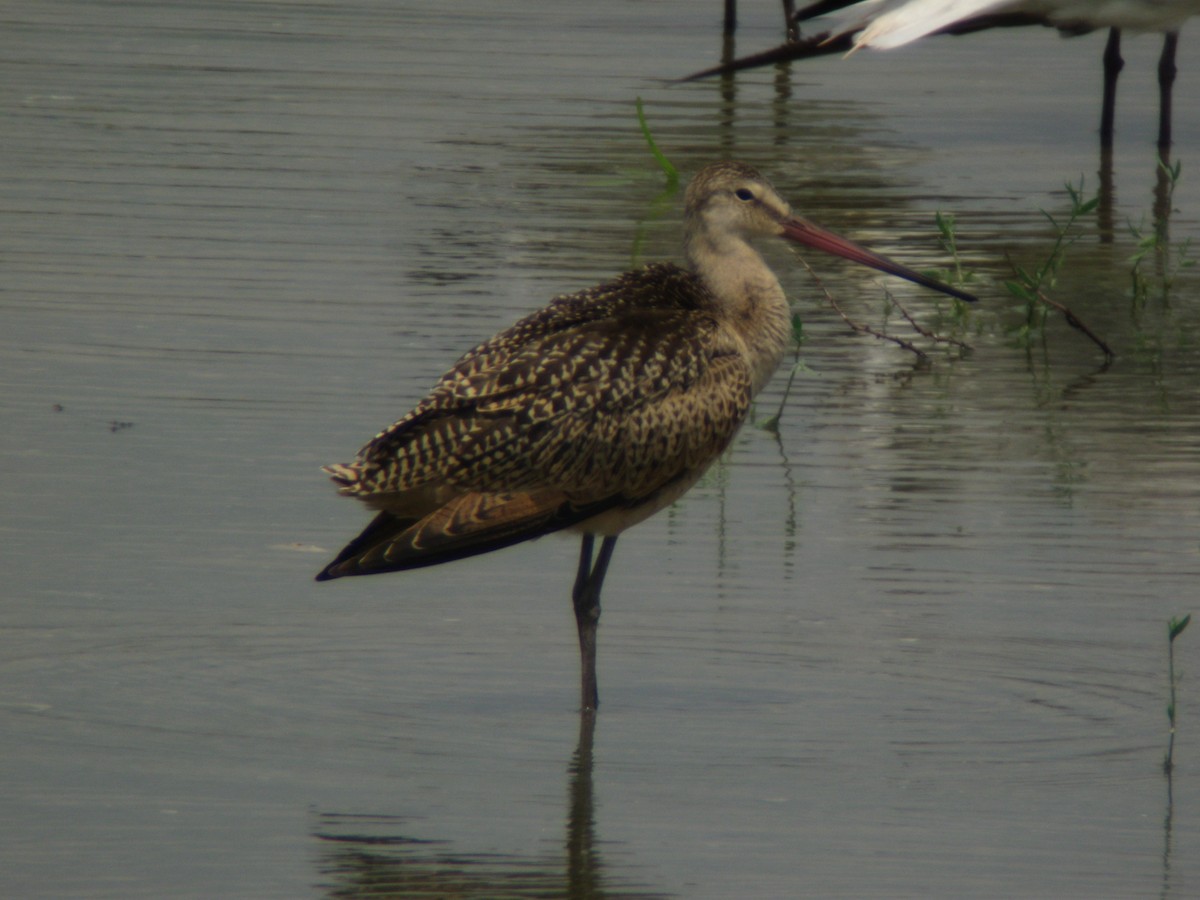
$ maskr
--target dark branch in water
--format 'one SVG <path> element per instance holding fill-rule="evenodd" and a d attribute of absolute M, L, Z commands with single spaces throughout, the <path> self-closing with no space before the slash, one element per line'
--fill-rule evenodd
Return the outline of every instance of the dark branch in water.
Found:
<path fill-rule="evenodd" d="M 1070 308 L 1047 297 L 1044 292 L 1039 290 L 1036 295 L 1040 301 L 1062 313 L 1068 325 L 1081 332 L 1097 345 L 1105 356 L 1106 360 L 1110 361 L 1115 358 L 1115 354 L 1108 344 L 1088 327 Z"/>

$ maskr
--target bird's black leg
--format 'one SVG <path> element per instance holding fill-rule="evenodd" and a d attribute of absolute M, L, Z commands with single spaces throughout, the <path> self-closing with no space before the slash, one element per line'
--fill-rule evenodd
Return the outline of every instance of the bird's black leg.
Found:
<path fill-rule="evenodd" d="M 580 646 L 582 669 L 582 711 L 593 711 L 598 708 L 598 690 L 596 672 L 596 636 L 600 610 L 600 595 L 603 582 L 616 542 L 616 537 L 605 537 L 594 564 L 592 563 L 593 535 L 585 534 L 582 539 L 579 566 L 572 596 Z"/>
<path fill-rule="evenodd" d="M 574 604 L 578 607 L 580 596 L 585 587 L 591 567 L 594 537 L 591 533 L 584 533 L 581 542 L 581 551 L 577 574 L 572 593 Z"/>
<path fill-rule="evenodd" d="M 783 0 L 783 8 L 785 20 L 785 36 L 787 41 L 796 41 L 799 37 L 799 30 L 797 22 L 795 20 L 795 5 L 794 0 Z"/>
<path fill-rule="evenodd" d="M 1158 78 L 1160 90 L 1160 110 L 1158 148 L 1161 154 L 1165 154 L 1172 142 L 1171 132 L 1172 128 L 1172 91 L 1177 72 L 1175 58 L 1179 34 L 1176 30 L 1166 33 L 1158 67 Z"/>
<path fill-rule="evenodd" d="M 1110 148 L 1113 143 L 1116 91 L 1118 77 L 1124 65 L 1120 50 L 1121 31 L 1115 27 L 1110 30 L 1103 58 L 1104 74 L 1104 87 L 1100 133 L 1101 148 Z"/>

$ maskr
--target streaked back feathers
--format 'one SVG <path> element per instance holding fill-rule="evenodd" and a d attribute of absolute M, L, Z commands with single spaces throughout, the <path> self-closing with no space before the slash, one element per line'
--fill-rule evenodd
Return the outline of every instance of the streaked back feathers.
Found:
<path fill-rule="evenodd" d="M 385 513 L 323 575 L 329 577 L 411 567 L 479 553 L 575 524 L 613 507 L 634 507 L 678 479 L 703 470 L 729 443 L 750 406 L 751 376 L 735 345 L 726 340 L 711 310 L 713 300 L 695 275 L 671 264 L 657 263 L 577 294 L 562 296 L 465 354 L 435 385 L 425 400 L 366 445 L 354 463 L 326 467 L 342 491 Z M 377 549 L 386 532 L 388 549 Z"/>

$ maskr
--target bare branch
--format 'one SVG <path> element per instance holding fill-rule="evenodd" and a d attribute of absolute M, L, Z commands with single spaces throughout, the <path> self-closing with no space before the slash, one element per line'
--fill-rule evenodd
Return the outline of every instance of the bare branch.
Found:
<path fill-rule="evenodd" d="M 928 354 L 907 340 L 877 330 L 866 324 L 853 320 L 844 312 L 818 275 L 802 257 L 801 262 L 822 292 L 831 307 L 853 331 L 871 336 L 877 339 L 894 343 L 898 346 L 913 353 L 923 362 L 928 361 Z M 922 334 L 927 333 L 913 323 L 917 331 Z M 905 311 L 905 317 L 912 321 Z"/>
<path fill-rule="evenodd" d="M 885 288 L 885 295 L 893 306 L 897 309 L 915 331 L 924 337 L 937 343 L 943 343 L 951 345 L 968 352 L 973 350 L 973 346 L 957 339 L 937 334 L 920 325 L 904 306 Z"/>
<path fill-rule="evenodd" d="M 1068 307 L 1051 299 L 1039 290 L 1036 295 L 1040 301 L 1062 313 L 1068 325 L 1080 331 L 1096 344 L 1104 354 L 1106 359 L 1110 361 L 1115 358 L 1115 353 L 1104 340 L 1097 335 Z"/>

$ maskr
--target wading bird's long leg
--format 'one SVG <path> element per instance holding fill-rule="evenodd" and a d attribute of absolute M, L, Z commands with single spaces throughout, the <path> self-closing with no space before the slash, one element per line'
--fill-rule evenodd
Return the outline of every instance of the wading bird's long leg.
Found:
<path fill-rule="evenodd" d="M 617 538 L 613 536 L 605 537 L 593 566 L 592 559 L 594 536 L 586 533 L 582 539 L 579 565 L 572 595 L 580 646 L 582 670 L 582 710 L 586 711 L 598 709 L 598 689 L 596 671 L 596 635 L 600 611 L 600 597 L 601 589 Z"/>
<path fill-rule="evenodd" d="M 1101 148 L 1110 148 L 1113 143 L 1116 91 L 1118 77 L 1125 64 L 1120 52 L 1121 31 L 1113 27 L 1109 33 L 1103 58 L 1104 85 L 1100 131 Z"/>
<path fill-rule="evenodd" d="M 1177 30 L 1166 33 L 1158 67 L 1158 76 L 1160 91 L 1160 114 L 1158 146 L 1161 155 L 1165 155 L 1172 142 L 1172 91 L 1177 73 L 1175 60 L 1179 34 Z"/>

